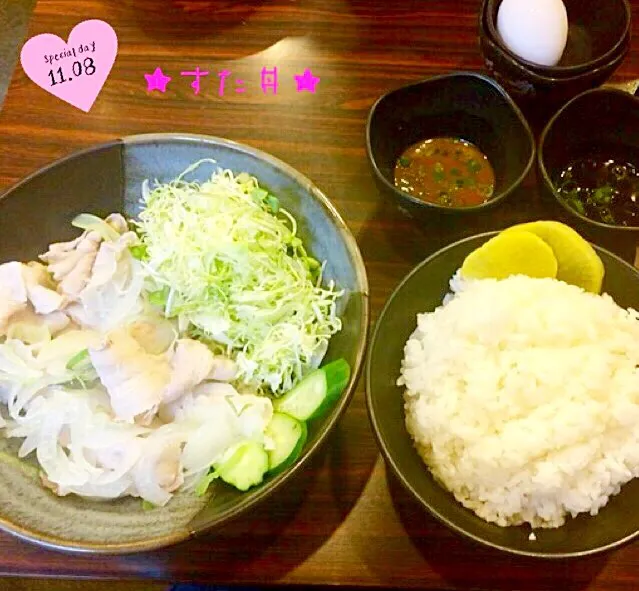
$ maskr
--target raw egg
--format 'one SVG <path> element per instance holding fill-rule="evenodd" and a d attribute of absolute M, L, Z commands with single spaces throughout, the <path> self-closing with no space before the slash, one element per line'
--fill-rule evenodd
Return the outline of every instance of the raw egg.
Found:
<path fill-rule="evenodd" d="M 542 66 L 555 66 L 560 61 L 566 46 L 568 31 L 568 21 L 566 8 L 562 0 L 503 0 L 499 8 L 497 18 L 497 30 L 507 48 L 520 58 Z"/>

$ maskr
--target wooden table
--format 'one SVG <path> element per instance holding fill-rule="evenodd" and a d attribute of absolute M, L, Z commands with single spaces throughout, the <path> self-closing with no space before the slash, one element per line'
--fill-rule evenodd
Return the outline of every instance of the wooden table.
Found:
<path fill-rule="evenodd" d="M 107 20 L 119 35 L 119 53 L 113 71 L 91 112 L 86 114 L 45 93 L 16 68 L 0 118 L 0 190 L 51 161 L 80 148 L 129 134 L 166 131 L 194 132 L 226 137 L 271 152 L 311 178 L 331 197 L 357 238 L 370 274 L 373 319 L 396 284 L 411 267 L 439 246 L 468 234 L 543 216 L 533 178 L 511 199 L 485 220 L 445 229 L 414 223 L 380 198 L 365 155 L 364 126 L 368 110 L 377 97 L 389 89 L 441 72 L 483 68 L 476 36 L 478 0 L 407 0 L 398 4 L 376 0 L 81 0 L 39 0 L 29 27 L 29 36 L 48 31 L 66 38 L 71 28 L 86 17 Z M 0 535 L 0 574 L 114 579 L 149 578 L 224 583 L 317 584 L 488 590 L 493 589 L 635 589 L 639 584 L 639 543 L 593 559 L 563 562 L 540 562 L 494 553 L 459 538 L 425 514 L 392 479 L 383 464 L 368 424 L 362 383 L 349 410 L 314 467 L 273 502 L 215 534 L 158 552 L 122 557 L 69 556 L 39 549 L 5 535 Z M 159 67 L 172 78 L 165 93 L 147 91 L 144 75 Z M 321 79 L 315 93 L 296 91 L 293 77 L 308 68 Z M 617 74 L 618 81 L 639 77 L 639 49 L 636 45 Z M 181 72 L 198 67 L 210 72 L 197 96 Z M 265 94 L 260 87 L 261 70 L 278 67 L 278 92 Z M 218 95 L 219 71 L 230 70 L 225 96 Z M 244 79 L 245 93 L 234 93 L 236 78 Z M 635 36 L 639 35 L 639 3 L 635 4 Z"/>

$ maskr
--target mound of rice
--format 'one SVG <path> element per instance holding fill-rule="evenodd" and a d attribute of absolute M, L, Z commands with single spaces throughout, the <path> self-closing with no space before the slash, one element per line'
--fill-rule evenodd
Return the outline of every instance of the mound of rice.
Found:
<path fill-rule="evenodd" d="M 639 470 L 639 313 L 621 308 L 608 296 L 591 294 L 557 280 L 514 276 L 505 280 L 451 281 L 452 295 L 435 312 L 418 315 L 417 328 L 407 342 L 398 385 L 405 386 L 406 425 L 418 451 L 437 480 L 455 495 L 456 499 L 485 520 L 504 526 L 528 523 L 535 527 L 559 527 L 568 516 L 586 512 L 595 515 Z"/>

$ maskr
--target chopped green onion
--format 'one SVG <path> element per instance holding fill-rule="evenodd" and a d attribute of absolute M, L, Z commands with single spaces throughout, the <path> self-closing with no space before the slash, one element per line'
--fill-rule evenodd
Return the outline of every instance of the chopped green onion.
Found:
<path fill-rule="evenodd" d="M 568 201 L 572 207 L 582 215 L 586 215 L 585 208 L 582 202 L 578 199 L 572 199 Z"/>
<path fill-rule="evenodd" d="M 597 204 L 609 204 L 611 201 L 613 196 L 614 190 L 611 186 L 598 187 L 600 188 L 595 189 L 592 195 L 592 200 Z"/>

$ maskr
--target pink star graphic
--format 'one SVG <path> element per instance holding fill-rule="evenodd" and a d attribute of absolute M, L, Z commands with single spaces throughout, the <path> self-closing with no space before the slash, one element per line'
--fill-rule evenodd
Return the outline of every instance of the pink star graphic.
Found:
<path fill-rule="evenodd" d="M 162 72 L 161 68 L 157 67 L 152 74 L 144 74 L 145 78 L 147 82 L 147 91 L 158 90 L 163 93 L 166 92 L 166 88 L 168 83 L 170 82 L 172 78 L 167 76 Z"/>
<path fill-rule="evenodd" d="M 307 91 L 315 94 L 316 85 L 320 82 L 320 78 L 313 75 L 310 69 L 306 68 L 302 75 L 294 75 L 297 85 L 297 92 Z"/>

